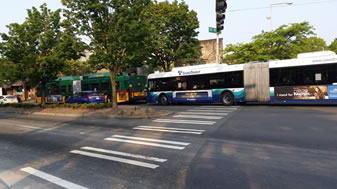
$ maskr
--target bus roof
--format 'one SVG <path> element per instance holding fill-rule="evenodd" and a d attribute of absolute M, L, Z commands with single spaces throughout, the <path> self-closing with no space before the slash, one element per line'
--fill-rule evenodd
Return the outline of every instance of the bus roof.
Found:
<path fill-rule="evenodd" d="M 65 81 L 76 80 L 80 80 L 80 76 L 64 76 L 66 77 L 61 77 L 56 79 L 55 81 Z"/>
<path fill-rule="evenodd" d="M 148 79 L 175 77 L 193 75 L 197 75 L 215 73 L 223 72 L 242 71 L 244 68 L 244 64 L 229 65 L 225 64 L 202 64 L 204 65 L 199 65 L 183 67 L 178 67 L 174 68 L 171 72 L 156 72 L 148 76 Z M 316 65 L 324 64 L 337 63 L 337 56 L 334 52 L 330 51 L 321 51 L 317 52 L 304 53 L 298 54 L 297 58 L 284 60 L 274 60 L 267 62 L 255 62 L 258 63 L 268 63 L 270 68 L 293 67 L 297 66 Z"/>
<path fill-rule="evenodd" d="M 170 72 L 156 72 L 148 76 L 148 79 L 160 78 L 173 77 L 185 76 L 192 75 L 196 75 L 214 73 L 223 72 L 238 71 L 243 70 L 243 64 L 234 65 L 220 64 L 204 64 L 202 65 L 191 66 L 183 67 L 179 67 L 175 68 Z"/>

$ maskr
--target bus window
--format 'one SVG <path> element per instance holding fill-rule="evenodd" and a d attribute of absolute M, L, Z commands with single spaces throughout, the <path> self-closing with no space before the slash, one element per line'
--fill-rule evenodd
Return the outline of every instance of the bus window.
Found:
<path fill-rule="evenodd" d="M 92 83 L 91 85 L 91 89 L 94 91 L 99 91 L 99 83 Z"/>
<path fill-rule="evenodd" d="M 88 84 L 84 84 L 82 87 L 82 91 L 86 91 L 89 90 L 89 85 Z"/>
<path fill-rule="evenodd" d="M 177 90 L 186 90 L 187 88 L 187 82 L 185 81 L 178 81 L 177 84 Z"/>
<path fill-rule="evenodd" d="M 67 91 L 66 87 L 67 86 L 64 85 L 60 86 L 60 92 L 62 93 L 66 93 Z"/>
<path fill-rule="evenodd" d="M 101 86 L 101 90 L 109 90 L 109 83 L 105 82 L 107 83 L 102 83 Z"/>
<path fill-rule="evenodd" d="M 152 91 L 150 92 L 155 91 L 156 91 L 155 86 L 156 88 L 156 80 L 149 80 L 149 84 L 148 88 L 149 86 L 149 91 Z"/>
<path fill-rule="evenodd" d="M 227 87 L 235 88 L 236 87 L 243 87 L 243 72 L 241 71 L 237 71 L 239 72 L 232 72 L 226 73 L 227 83 L 228 84 Z"/>
<path fill-rule="evenodd" d="M 72 93 L 73 91 L 73 87 L 70 85 L 68 85 L 68 92 Z"/>
<path fill-rule="evenodd" d="M 206 82 L 204 78 L 204 76 L 200 76 L 196 77 L 191 77 L 188 84 L 188 89 L 193 90 L 197 90 L 206 89 Z"/>

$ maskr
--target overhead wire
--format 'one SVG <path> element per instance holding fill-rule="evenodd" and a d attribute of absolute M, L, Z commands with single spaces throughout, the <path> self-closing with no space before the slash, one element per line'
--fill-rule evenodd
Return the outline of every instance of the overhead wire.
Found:
<path fill-rule="evenodd" d="M 322 1 L 315 1 L 303 3 L 295 3 L 290 6 L 300 6 L 316 4 L 322 4 L 332 2 L 337 2 L 337 0 L 326 0 Z M 267 6 L 263 7 L 257 7 L 241 9 L 236 9 L 225 11 L 228 12 L 234 12 L 251 11 L 256 10 L 269 9 L 270 7 L 271 6 Z M 287 6 L 285 5 L 279 5 L 278 7 Z"/>

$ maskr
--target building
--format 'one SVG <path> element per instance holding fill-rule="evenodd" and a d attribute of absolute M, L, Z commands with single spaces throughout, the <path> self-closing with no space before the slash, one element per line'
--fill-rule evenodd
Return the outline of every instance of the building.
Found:
<path fill-rule="evenodd" d="M 201 40 L 200 43 L 202 48 L 201 51 L 202 55 L 201 56 L 201 61 L 203 61 L 207 63 L 205 64 L 214 63 L 216 62 L 216 39 L 211 39 L 209 40 Z M 221 38 L 219 39 L 220 57 L 220 63 L 223 58 L 223 52 L 222 54 L 223 45 L 223 38 Z"/>

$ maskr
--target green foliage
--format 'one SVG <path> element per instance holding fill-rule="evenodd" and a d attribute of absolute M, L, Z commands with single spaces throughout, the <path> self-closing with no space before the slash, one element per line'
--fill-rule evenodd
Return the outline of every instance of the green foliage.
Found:
<path fill-rule="evenodd" d="M 266 61 L 276 59 L 286 59 L 295 58 L 298 53 L 317 51 L 322 50 L 327 47 L 325 41 L 319 37 L 313 36 L 315 35 L 313 26 L 310 26 L 308 22 L 304 22 L 300 23 L 296 23 L 288 25 L 283 25 L 271 32 L 262 32 L 262 34 L 253 37 L 253 41 L 249 43 L 243 44 L 239 44 L 235 45 L 231 44 L 226 47 L 224 51 L 224 62 L 230 64 L 234 64 L 245 63 L 253 61 Z"/>
<path fill-rule="evenodd" d="M 147 49 L 148 43 L 150 36 L 147 25 L 144 21 L 143 12 L 144 8 L 149 4 L 151 0 L 94 0 L 62 0 L 62 3 L 68 8 L 65 12 L 69 15 L 74 26 L 76 26 L 78 34 L 85 36 L 90 39 L 90 48 L 93 53 L 89 58 L 89 62 L 98 70 L 104 68 L 108 69 L 111 73 L 111 77 L 113 96 L 113 101 L 114 107 L 117 107 L 117 100 L 115 79 L 115 75 L 119 72 L 129 67 L 134 67 L 142 65 L 144 61 L 148 59 L 149 52 Z"/>
<path fill-rule="evenodd" d="M 8 34 L 2 33 L 1 35 L 2 41 L 0 45 L 0 50 L 1 58 L 0 65 L 1 69 L 0 73 L 2 80 L 6 80 L 8 84 L 18 81 L 26 82 L 34 71 L 33 66 L 34 65 L 33 58 L 30 52 L 31 48 L 27 42 L 28 38 L 26 34 L 26 25 L 24 24 L 13 23 L 7 26 L 8 30 Z"/>
<path fill-rule="evenodd" d="M 28 109 L 33 108 L 40 107 L 39 105 L 29 104 L 18 103 L 16 104 L 0 104 L 0 108 L 2 107 L 6 107 L 21 108 L 26 108 Z"/>
<path fill-rule="evenodd" d="M 161 2 L 154 2 L 148 8 L 146 12 L 147 21 L 150 27 L 152 36 L 151 39 L 151 58 L 149 62 L 153 67 L 160 67 L 165 71 L 169 71 L 174 63 L 196 63 L 201 53 L 200 43 L 197 38 L 198 33 L 195 29 L 199 28 L 199 23 L 196 12 L 189 10 L 188 5 L 184 2 L 180 3 L 176 0 L 171 3 L 167 1 Z"/>
<path fill-rule="evenodd" d="M 48 9 L 46 4 L 42 4 L 39 9 L 34 7 L 31 9 L 27 10 L 27 15 L 25 22 L 21 24 L 14 23 L 7 26 L 9 30 L 8 34 L 1 34 L 3 42 L 0 45 L 0 52 L 3 60 L 1 64 L 7 63 L 11 73 L 11 78 L 7 77 L 7 80 L 15 81 L 20 80 L 24 83 L 28 81 L 34 85 L 41 84 L 43 88 L 47 82 L 56 79 L 63 69 L 65 65 L 66 60 L 75 60 L 80 58 L 85 45 L 75 35 L 73 31 L 74 28 L 67 19 L 63 21 L 61 19 L 61 10 L 59 9 L 54 12 Z M 64 14 L 64 17 L 68 19 L 68 15 Z M 41 95 L 44 100 L 44 94 Z M 43 99 L 42 104 L 44 103 Z"/>
<path fill-rule="evenodd" d="M 337 53 L 337 37 L 329 46 L 329 50 L 333 51 L 333 52 Z"/>
<path fill-rule="evenodd" d="M 95 71 L 92 67 L 88 62 L 89 61 L 72 60 L 69 60 L 65 61 L 65 66 L 62 72 L 65 75 L 71 76 L 78 75 L 84 75 L 92 73 Z"/>
<path fill-rule="evenodd" d="M 58 108 L 64 108 L 81 109 L 98 109 L 111 108 L 112 106 L 112 104 L 110 103 L 101 103 L 99 104 L 94 103 L 90 104 L 48 104 L 43 106 L 43 108 L 49 108 L 53 109 Z"/>

